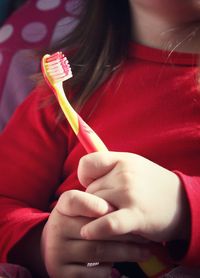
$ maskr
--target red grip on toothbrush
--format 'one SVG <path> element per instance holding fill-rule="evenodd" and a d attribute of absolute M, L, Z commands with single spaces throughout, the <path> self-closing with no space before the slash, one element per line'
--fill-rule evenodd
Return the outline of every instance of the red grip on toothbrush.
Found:
<path fill-rule="evenodd" d="M 98 136 L 90 127 L 90 126 L 85 123 L 82 118 L 78 115 L 79 131 L 77 135 L 78 138 L 81 143 L 87 152 L 88 153 L 90 153 L 100 151 L 106 151 L 108 150 L 101 139 Z"/>

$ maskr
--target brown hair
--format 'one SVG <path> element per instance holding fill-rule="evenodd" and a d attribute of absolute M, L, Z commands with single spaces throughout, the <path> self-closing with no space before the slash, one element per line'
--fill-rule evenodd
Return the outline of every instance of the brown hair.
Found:
<path fill-rule="evenodd" d="M 73 73 L 73 77 L 70 81 L 70 85 L 74 94 L 74 101 L 80 105 L 84 103 L 93 92 L 123 61 L 126 58 L 128 50 L 128 43 L 130 39 L 131 32 L 130 27 L 130 20 L 129 0 L 81 0 L 81 11 L 79 23 L 73 31 L 64 39 L 55 46 L 54 46 L 52 50 L 56 50 L 61 49 L 67 53 Z"/>

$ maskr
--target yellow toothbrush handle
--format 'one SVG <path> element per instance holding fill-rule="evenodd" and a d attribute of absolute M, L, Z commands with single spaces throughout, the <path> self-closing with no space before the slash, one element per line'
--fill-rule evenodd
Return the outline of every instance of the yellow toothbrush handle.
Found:
<path fill-rule="evenodd" d="M 155 278 L 161 277 L 162 274 L 169 272 L 172 268 L 173 267 L 164 263 L 156 257 L 154 256 L 153 256 L 147 261 L 138 263 L 138 264 L 143 271 L 148 277 Z"/>

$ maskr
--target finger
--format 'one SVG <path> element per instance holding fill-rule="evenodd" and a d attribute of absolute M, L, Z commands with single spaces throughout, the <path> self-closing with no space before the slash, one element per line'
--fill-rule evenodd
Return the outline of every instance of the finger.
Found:
<path fill-rule="evenodd" d="M 127 242 L 133 243 L 144 244 L 148 244 L 152 242 L 152 241 L 141 236 L 135 235 L 130 233 L 128 234 L 120 235 L 116 235 L 104 238 L 103 240 L 106 241 L 111 241 L 124 242 L 129 243 Z M 81 229 L 83 225 L 85 225 L 91 221 L 88 221 L 82 224 Z M 75 238 L 79 239 L 83 239 L 84 238 L 80 235 L 81 236 Z M 73 238 L 72 236 L 71 238 Z M 80 231 L 79 232 L 80 234 Z"/>
<path fill-rule="evenodd" d="M 91 218 L 81 217 L 77 216 L 79 217 L 62 216 L 64 217 L 64 221 L 61 219 L 57 226 L 60 225 L 61 228 L 62 226 L 62 231 L 61 229 L 60 233 L 63 239 L 67 240 L 70 239 L 82 239 L 80 232 L 80 231 L 82 227 L 83 226 L 87 224 L 91 221 Z"/>
<path fill-rule="evenodd" d="M 89 185 L 88 190 L 88 191 L 86 190 L 87 193 L 93 194 L 93 195 L 98 197 L 104 200 L 110 204 L 110 207 L 114 208 L 109 212 L 122 208 L 123 206 L 121 205 L 125 202 L 121 200 L 122 192 L 116 183 L 116 187 L 114 191 L 114 189 L 109 187 L 109 185 L 106 189 L 104 186 L 95 186 L 91 188 L 90 187 Z M 128 205 L 128 203 L 125 203 L 125 205 Z M 118 201 L 120 200 L 121 202 Z"/>
<path fill-rule="evenodd" d="M 87 267 L 87 264 L 82 265 L 76 264 L 66 264 L 61 267 L 54 269 L 54 266 L 50 267 L 49 268 L 48 270 L 50 277 L 57 277 L 61 278 L 72 277 L 89 278 L 94 277 L 98 278 L 107 277 L 111 277 L 112 268 L 111 265 L 100 265 L 93 267 Z"/>
<path fill-rule="evenodd" d="M 114 182 L 113 183 L 113 178 L 110 173 L 105 176 L 103 176 L 94 181 L 90 183 L 88 187 L 87 187 L 85 192 L 92 194 L 94 194 L 102 190 L 106 190 L 110 189 L 111 190 L 115 189 L 116 190 L 117 185 L 118 181 Z M 97 194 L 96 196 L 98 196 Z"/>
<path fill-rule="evenodd" d="M 142 244 L 149 244 L 151 241 L 141 236 L 129 233 L 129 234 L 120 235 L 114 236 L 112 236 L 107 239 L 104 240 L 111 240 L 115 241 L 128 242 Z M 89 224 L 89 221 L 86 223 L 85 221 L 85 226 L 88 222 Z"/>
<path fill-rule="evenodd" d="M 116 209 L 120 209 L 125 208 L 132 207 L 136 200 L 136 196 L 134 193 L 134 185 L 133 187 L 134 182 L 127 179 L 130 179 L 130 175 L 126 173 L 124 176 L 117 176 L 113 181 L 113 177 L 111 177 L 109 173 L 104 180 L 104 176 L 90 184 L 86 190 L 86 192 L 94 195 L 106 201 Z"/>
<path fill-rule="evenodd" d="M 127 242 L 102 241 L 74 240 L 69 240 L 62 249 L 60 254 L 63 259 L 64 257 L 66 261 L 63 261 L 63 263 L 72 263 L 76 262 L 76 263 L 99 262 L 100 264 L 105 263 L 109 263 L 127 261 L 139 261 L 146 260 L 150 255 L 150 246 L 143 244 L 139 244 Z"/>
<path fill-rule="evenodd" d="M 86 239 L 93 240 L 101 240 L 110 237 L 118 235 L 122 235 L 130 233 L 138 234 L 141 235 L 141 231 L 140 233 L 141 227 L 141 220 L 139 221 L 140 217 L 139 217 L 137 212 L 133 213 L 133 210 L 130 214 L 130 211 L 126 209 L 122 209 L 118 210 L 103 216 L 90 222 L 81 228 L 81 236 Z"/>
<path fill-rule="evenodd" d="M 97 153 L 92 153 L 85 156 L 80 159 L 78 167 L 78 177 L 81 184 L 86 187 L 93 181 L 96 179 L 105 175 L 112 170 L 115 166 L 117 162 L 117 156 L 112 152 L 95 152 Z"/>
<path fill-rule="evenodd" d="M 55 226 L 58 227 L 62 226 L 62 237 L 67 240 L 70 239 L 84 239 L 81 235 L 81 228 L 90 222 L 91 222 L 91 218 L 81 217 L 72 217 L 64 215 L 64 216 L 59 217 L 56 222 L 54 220 L 54 229 L 55 231 Z M 114 241 L 129 242 L 133 242 L 142 244 L 146 244 L 150 241 L 140 236 L 129 233 L 129 234 L 113 236 L 113 235 L 109 237 L 108 234 L 105 239 L 107 241 Z M 63 220 L 62 218 L 64 218 L 64 222 Z M 56 211 L 52 212 L 55 213 L 55 212 Z"/>
<path fill-rule="evenodd" d="M 56 208 L 58 212 L 64 215 L 73 216 L 80 216 L 91 217 L 95 218 L 103 215 L 113 210 L 109 203 L 102 199 L 97 196 L 84 192 L 76 190 L 71 190 L 63 193 L 59 199 L 57 203 Z"/>

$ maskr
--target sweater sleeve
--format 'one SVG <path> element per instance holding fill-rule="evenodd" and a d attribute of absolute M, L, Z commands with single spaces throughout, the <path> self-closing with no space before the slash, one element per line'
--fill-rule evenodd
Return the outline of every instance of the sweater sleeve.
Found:
<path fill-rule="evenodd" d="M 62 170 L 64 161 L 67 154 L 67 143 L 66 128 L 62 127 L 62 123 L 56 121 L 57 103 L 54 101 L 49 103 L 48 99 L 51 95 L 47 89 L 41 87 L 32 92 L 25 102 L 19 107 L 3 132 L 0 136 L 0 169 L 1 173 L 0 178 L 0 260 L 6 262 L 8 253 L 11 249 L 30 229 L 48 218 L 50 202 L 54 192 L 61 182 Z"/>

